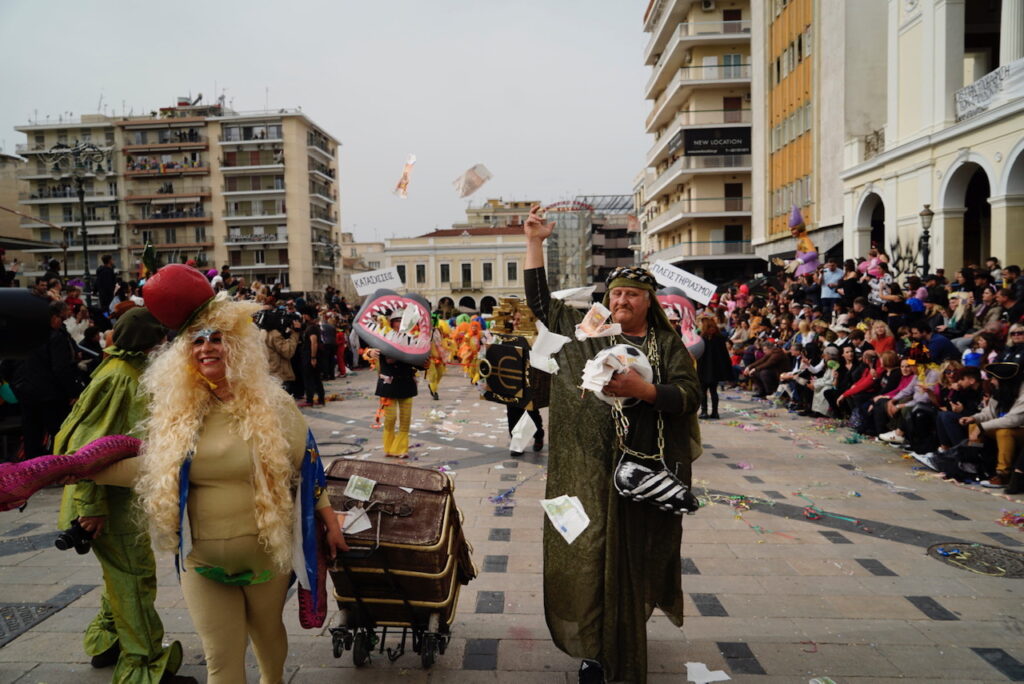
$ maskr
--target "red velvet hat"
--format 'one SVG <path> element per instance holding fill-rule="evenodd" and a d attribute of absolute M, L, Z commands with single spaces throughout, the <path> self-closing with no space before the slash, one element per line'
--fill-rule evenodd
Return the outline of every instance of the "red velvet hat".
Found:
<path fill-rule="evenodd" d="M 143 294 L 146 307 L 159 322 L 168 328 L 175 330 L 183 329 L 213 298 L 215 293 L 209 281 L 197 269 L 181 264 L 172 264 L 163 267 L 145 282 Z"/>

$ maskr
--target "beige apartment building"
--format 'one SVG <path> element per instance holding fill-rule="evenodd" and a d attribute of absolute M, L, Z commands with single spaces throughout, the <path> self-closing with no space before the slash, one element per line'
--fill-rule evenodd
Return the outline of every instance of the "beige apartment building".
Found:
<path fill-rule="evenodd" d="M 489 312 L 501 297 L 524 296 L 523 267 L 525 261 L 526 243 L 522 225 L 531 206 L 537 202 L 510 202 L 491 199 L 478 206 L 467 209 L 467 220 L 449 229 L 441 229 L 415 237 L 390 239 L 385 241 L 380 268 L 396 268 L 408 291 L 422 295 L 436 308 L 455 307 L 468 311 Z"/>
<path fill-rule="evenodd" d="M 755 272 L 763 263 L 754 253 L 751 242 L 751 3 L 747 0 L 649 0 L 642 28 L 651 35 L 643 56 L 652 73 L 643 91 L 652 105 L 644 126 L 655 140 L 647 155 L 642 191 L 637 193 L 646 202 L 641 209 L 641 262 L 668 261 L 716 282 Z"/>
<path fill-rule="evenodd" d="M 965 264 L 980 264 L 993 254 L 1005 264 L 1024 264 L 1024 0 L 970 2 L 963 0 L 890 0 L 878 33 L 888 55 L 886 72 L 880 83 L 885 92 L 882 141 L 850 136 L 846 143 L 844 168 L 840 175 L 844 188 L 844 239 L 847 255 L 863 254 L 872 242 L 883 243 L 898 273 L 920 272 L 924 265 L 921 216 L 926 204 L 934 215 L 928 242 L 929 270 L 944 267 L 948 276 Z"/>
<path fill-rule="evenodd" d="M 17 214 L 4 210 L 0 210 L 0 247 L 6 251 L 3 257 L 5 268 L 15 273 L 12 284 L 19 286 L 26 286 L 28 280 L 22 275 L 26 262 L 35 265 L 36 258 L 26 250 L 40 246 L 33 240 L 25 238 L 25 231 L 20 227 L 21 220 Z M 18 156 L 0 153 L 0 207 L 17 211 L 22 187 L 27 185 L 20 177 L 20 171 L 25 167 L 25 160 Z"/>
<path fill-rule="evenodd" d="M 84 180 L 91 271 L 102 253 L 113 254 L 122 273 L 134 278 L 146 244 L 152 244 L 164 264 L 193 259 L 203 268 L 219 268 L 226 264 L 249 282 L 280 283 L 293 291 L 319 290 L 340 283 L 342 270 L 337 179 L 337 141 L 299 110 L 276 110 L 244 114 L 226 109 L 222 103 L 206 105 L 180 98 L 177 104 L 146 116 L 115 119 L 93 114 L 73 123 L 35 124 L 17 127 L 30 141 L 17 150 L 30 161 L 22 176 L 30 183 L 22 205 L 61 226 L 77 226 L 80 215 L 72 181 L 53 179 L 42 155 L 57 143 L 93 142 L 108 152 L 111 173 L 101 180 L 88 173 Z M 59 244 L 60 238 L 40 224 L 24 221 L 40 240 Z M 82 272 L 82 256 L 69 253 L 69 271 Z M 41 258 L 60 249 L 56 247 L 38 252 Z"/>

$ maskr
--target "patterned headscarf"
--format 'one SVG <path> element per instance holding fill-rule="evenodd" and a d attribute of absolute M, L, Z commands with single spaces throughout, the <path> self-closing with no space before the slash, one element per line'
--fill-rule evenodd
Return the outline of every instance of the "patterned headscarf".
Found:
<path fill-rule="evenodd" d="M 606 279 L 606 283 L 609 290 L 616 287 L 634 287 L 649 290 L 652 292 L 658 287 L 654 277 L 650 272 L 643 268 L 638 266 L 622 266 L 614 269 L 610 272 Z"/>
<path fill-rule="evenodd" d="M 613 269 L 606 279 L 607 289 L 603 303 L 608 306 L 611 289 L 618 287 L 633 287 L 649 291 L 650 305 L 648 312 L 649 323 L 655 327 L 673 332 L 677 331 L 669 320 L 666 313 L 657 300 L 655 292 L 658 285 L 653 275 L 647 270 L 638 266 L 623 266 Z"/>

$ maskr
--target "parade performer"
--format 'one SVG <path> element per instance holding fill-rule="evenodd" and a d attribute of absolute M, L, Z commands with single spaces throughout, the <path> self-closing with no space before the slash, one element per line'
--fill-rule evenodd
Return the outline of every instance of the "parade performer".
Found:
<path fill-rule="evenodd" d="M 83 646 L 94 667 L 115 666 L 111 681 L 127 684 L 154 684 L 173 681 L 187 682 L 195 679 L 173 676 L 182 663 L 182 648 L 177 640 L 163 647 L 164 628 L 154 605 L 157 589 L 155 560 L 148 536 L 134 509 L 135 499 L 130 488 L 98 485 L 88 480 L 65 487 L 59 522 L 60 529 L 68 529 L 74 521 L 92 536 L 91 548 L 103 572 L 104 586 L 99 612 L 86 629 Z M 106 435 L 128 435 L 145 417 L 146 405 L 138 391 L 139 379 L 147 364 L 150 351 L 163 341 L 167 332 L 147 310 L 137 306 L 120 317 L 113 329 L 113 345 L 105 348 L 106 359 L 100 364 L 55 438 L 54 453 L 67 455 Z"/>
<path fill-rule="evenodd" d="M 409 430 L 411 422 L 413 399 L 417 394 L 416 367 L 380 352 L 377 348 L 368 353 L 379 362 L 379 372 L 375 395 L 382 398 L 381 405 L 384 409 L 383 438 L 384 456 L 389 457 L 408 459 L 409 438 Z M 405 310 L 395 308 L 388 317 L 392 330 L 398 332 Z"/>
<path fill-rule="evenodd" d="M 309 585 L 310 550 L 317 529 L 312 510 L 326 528 L 326 546 L 331 555 L 347 547 L 325 491 L 317 492 L 314 485 L 323 473 L 305 420 L 269 370 L 259 331 L 251 321 L 257 304 L 230 300 L 226 294 L 214 295 L 210 284 L 194 269 L 176 265 L 164 267 L 146 283 L 147 307 L 162 324 L 179 331 L 176 339 L 154 359 L 142 377 L 142 388 L 149 400 L 149 417 L 144 423 L 144 446 L 139 458 L 122 460 L 94 478 L 102 484 L 134 484 L 157 547 L 178 552 L 177 563 L 186 604 L 202 642 L 211 684 L 234 684 L 245 680 L 245 650 L 250 638 L 264 684 L 281 682 L 288 649 L 282 614 L 294 560 L 307 566 L 295 568 L 302 584 Z M 318 611 L 325 611 L 326 596 L 314 594 Z M 301 541 L 292 537 L 297 528 L 304 532 Z"/>
<path fill-rule="evenodd" d="M 570 545 L 549 522 L 544 527 L 544 596 L 546 620 L 555 644 L 566 653 L 582 659 L 580 682 L 602 682 L 605 678 L 643 684 L 647 675 L 646 622 L 656 606 L 678 627 L 683 621 L 680 557 L 682 518 L 647 502 L 631 500 L 617 491 L 617 466 L 624 451 L 660 456 L 666 467 L 656 478 L 663 481 L 675 479 L 691 484 L 691 462 L 700 454 L 700 436 L 696 413 L 701 399 L 693 360 L 654 298 L 655 280 L 645 269 L 626 267 L 610 273 L 605 303 L 622 329 L 621 336 L 573 338 L 555 357 L 560 370 L 552 379 L 550 410 L 550 454 L 546 496 L 577 495 L 591 522 Z M 555 226 L 543 221 L 536 206 L 525 223 L 527 250 L 525 269 L 527 303 L 552 332 L 572 337 L 582 314 L 548 295 L 542 245 Z M 588 391 L 581 396 L 578 385 L 585 364 L 602 350 L 622 343 L 645 354 L 653 367 L 655 383 L 644 381 L 634 369 L 615 375 L 602 391 L 615 400 L 637 399 L 633 407 L 619 409 Z M 616 428 L 626 427 L 619 441 Z"/>
<path fill-rule="evenodd" d="M 792 235 L 796 242 L 795 258 L 787 262 L 777 258 L 772 260 L 776 266 L 785 266 L 787 271 L 798 277 L 815 273 L 819 264 L 819 256 L 816 248 L 808 235 L 806 226 L 799 208 L 794 204 L 788 224 Z"/>
<path fill-rule="evenodd" d="M 425 373 L 429 392 L 434 400 L 439 400 L 438 390 L 440 381 L 444 376 L 447 368 L 448 356 L 445 340 L 450 334 L 451 330 L 446 321 L 436 320 L 431 339 L 431 346 L 429 364 Z"/>

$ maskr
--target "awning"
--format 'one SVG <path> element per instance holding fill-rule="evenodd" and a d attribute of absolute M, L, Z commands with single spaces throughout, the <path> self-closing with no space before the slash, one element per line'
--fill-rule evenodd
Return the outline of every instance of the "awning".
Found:
<path fill-rule="evenodd" d="M 54 243 L 16 237 L 0 236 L 0 248 L 14 250 L 43 249 L 53 247 Z"/>

